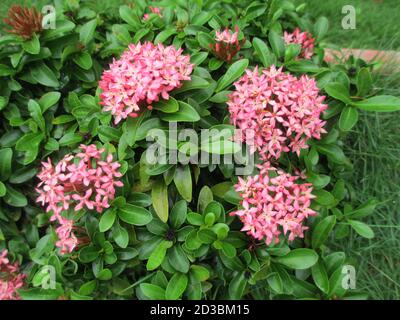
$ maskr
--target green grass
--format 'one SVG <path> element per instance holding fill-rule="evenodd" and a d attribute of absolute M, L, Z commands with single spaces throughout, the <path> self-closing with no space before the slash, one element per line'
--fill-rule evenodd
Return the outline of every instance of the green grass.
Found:
<path fill-rule="evenodd" d="M 352 48 L 387 49 L 400 49 L 400 2 L 397 0 L 329 0 L 325 1 L 317 0 L 296 0 L 296 3 L 308 3 L 305 9 L 305 13 L 313 17 L 326 16 L 330 23 L 330 28 L 327 40 L 333 43 L 343 46 Z M 355 8 L 356 16 L 356 29 L 352 30 L 343 30 L 341 22 L 345 14 L 342 14 L 342 7 L 346 5 L 351 5 Z"/>
<path fill-rule="evenodd" d="M 371 240 L 362 239 L 354 233 L 344 241 L 340 241 L 335 244 L 337 250 L 345 250 L 349 256 L 357 258 L 355 262 L 357 277 L 357 289 L 362 289 L 368 291 L 370 299 L 400 299 L 400 257 L 399 253 L 400 241 L 400 151 L 399 139 L 400 135 L 400 113 L 380 114 L 362 113 L 358 124 L 349 135 L 346 144 L 346 153 L 354 163 L 354 170 L 350 179 L 352 199 L 361 202 L 373 197 L 379 199 L 382 203 L 372 215 L 364 220 L 374 228 L 375 238 Z M 400 2 L 396 0 L 375 1 L 371 0 L 355 1 L 344 0 L 326 1 L 322 5 L 320 0 L 309 0 L 307 8 L 307 14 L 316 17 L 323 15 L 330 20 L 330 29 L 327 41 L 344 47 L 386 50 L 400 50 Z M 390 74 L 375 74 L 376 81 L 375 90 L 381 94 L 388 94 L 400 96 L 400 73 Z M 357 13 L 357 30 L 343 30 L 341 26 L 341 7 L 346 4 L 354 5 Z"/>

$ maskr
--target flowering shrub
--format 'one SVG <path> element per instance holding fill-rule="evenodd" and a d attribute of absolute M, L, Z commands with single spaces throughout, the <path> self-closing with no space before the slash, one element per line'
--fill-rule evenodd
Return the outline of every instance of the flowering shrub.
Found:
<path fill-rule="evenodd" d="M 372 65 L 354 57 L 345 64 L 332 66 L 324 62 L 324 37 L 328 29 L 327 20 L 321 17 L 314 23 L 303 16 L 303 6 L 296 7 L 291 1 L 161 1 L 155 9 L 150 1 L 136 0 L 120 7 L 103 2 L 57 1 L 57 14 L 54 29 L 39 28 L 37 10 L 12 7 L 6 33 L 0 37 L 0 187 L 0 299 L 7 299 L 337 299 L 366 298 L 364 292 L 342 288 L 343 266 L 357 259 L 336 250 L 335 242 L 348 236 L 373 238 L 373 230 L 361 220 L 373 212 L 378 200 L 360 203 L 346 187 L 346 175 L 353 167 L 342 149 L 345 135 L 349 135 L 361 112 L 388 112 L 400 110 L 400 98 L 380 94 L 373 82 Z M 21 23 L 14 15 L 24 11 L 27 18 Z M 212 133 L 207 139 L 202 136 L 205 130 Z"/>
<path fill-rule="evenodd" d="M 253 71 L 247 70 L 244 76 L 234 83 L 236 90 L 231 94 L 228 103 L 232 123 L 244 131 L 244 139 L 257 150 L 263 159 L 268 159 L 272 157 L 279 159 L 281 152 L 293 151 L 300 155 L 300 150 L 308 147 L 307 142 L 310 138 L 320 139 L 322 133 L 327 132 L 322 128 L 326 123 L 319 118 L 327 106 L 323 104 L 324 96 L 320 96 L 314 79 L 309 79 L 305 74 L 298 79 L 292 75 L 283 73 L 281 69 L 277 70 L 272 66 L 270 70 L 263 70 L 260 77 L 257 66 Z M 246 129 L 251 129 L 249 138 L 246 133 Z"/>
<path fill-rule="evenodd" d="M 309 228 L 302 224 L 309 216 L 317 215 L 315 211 L 310 209 L 311 201 L 315 196 L 311 195 L 312 190 L 311 183 L 296 184 L 297 177 L 271 167 L 267 162 L 262 166 L 259 174 L 253 177 L 251 176 L 244 180 L 239 177 L 239 183 L 235 185 L 235 189 L 243 199 L 241 202 L 243 209 L 231 213 L 231 215 L 237 215 L 244 224 L 242 231 L 246 231 L 251 236 L 259 240 L 265 239 L 267 246 L 273 242 L 279 243 L 280 229 L 283 229 L 283 234 L 288 236 L 288 240 L 292 241 L 297 237 L 304 238 L 304 231 Z M 269 176 L 271 170 L 276 176 Z"/>
<path fill-rule="evenodd" d="M 151 103 L 159 100 L 160 98 L 168 100 L 170 91 L 181 86 L 183 80 L 190 80 L 190 76 L 193 66 L 189 61 L 189 57 L 182 55 L 182 49 L 177 50 L 172 46 L 165 47 L 161 44 L 155 45 L 148 41 L 142 45 L 139 41 L 138 45 L 130 44 L 128 50 L 122 54 L 120 59 L 113 62 L 110 66 L 110 70 L 105 71 L 99 83 L 100 88 L 104 91 L 101 95 L 102 100 L 101 104 L 105 106 L 104 111 L 110 111 L 115 117 L 115 124 L 128 117 L 128 116 L 137 117 L 140 109 L 139 104 L 148 104 L 147 108 L 152 109 Z"/>

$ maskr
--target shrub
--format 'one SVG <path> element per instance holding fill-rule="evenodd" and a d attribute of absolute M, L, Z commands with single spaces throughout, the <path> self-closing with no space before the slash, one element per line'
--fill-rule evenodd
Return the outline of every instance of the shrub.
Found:
<path fill-rule="evenodd" d="M 30 299 L 247 299 L 307 298 L 340 299 L 366 297 L 362 292 L 347 290 L 342 286 L 343 268 L 352 258 L 330 248 L 333 240 L 347 237 L 351 228 L 361 237 L 373 238 L 373 230 L 361 220 L 372 212 L 379 201 L 372 199 L 359 206 L 346 187 L 346 175 L 353 167 L 342 150 L 343 139 L 357 122 L 359 111 L 400 111 L 400 98 L 381 95 L 373 89 L 372 66 L 361 60 L 352 58 L 345 64 L 329 65 L 324 62 L 324 37 L 328 31 L 327 19 L 321 18 L 314 23 L 302 17 L 303 5 L 297 7 L 290 1 L 162 1 L 156 9 L 144 0 L 137 0 L 128 5 L 111 6 L 107 3 L 56 1 L 56 29 L 40 29 L 33 12 L 24 27 L 0 37 L 0 107 L 2 118 L 0 129 L 0 297 Z M 213 130 L 211 136 L 201 137 L 205 129 Z M 249 131 L 243 136 L 234 127 Z M 167 157 L 167 163 L 152 160 Z M 199 155 L 205 161 L 194 162 Z"/>

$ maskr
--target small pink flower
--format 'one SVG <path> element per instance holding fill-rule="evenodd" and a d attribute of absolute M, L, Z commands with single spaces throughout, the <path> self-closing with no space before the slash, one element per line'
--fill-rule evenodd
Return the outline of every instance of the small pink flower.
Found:
<path fill-rule="evenodd" d="M 314 44 L 315 40 L 312 36 L 311 34 L 306 31 L 302 32 L 299 28 L 296 28 L 293 33 L 284 32 L 284 40 L 286 44 L 298 44 L 301 46 L 301 50 L 300 57 L 308 60 L 311 59 L 314 53 L 313 48 L 314 50 Z"/>
<path fill-rule="evenodd" d="M 263 69 L 260 75 L 257 66 L 253 71 L 247 70 L 244 76 L 234 83 L 236 89 L 229 97 L 228 105 L 231 121 L 237 128 L 241 129 L 239 139 L 246 142 L 252 152 L 258 151 L 263 160 L 279 159 L 281 153 L 291 151 L 299 154 L 301 150 L 308 147 L 307 141 L 312 138 L 320 139 L 322 133 L 326 132 L 323 128 L 325 122 L 320 119 L 321 114 L 327 107 L 323 102 L 325 97 L 319 95 L 319 90 L 314 79 L 310 79 L 305 75 L 298 78 L 288 73 L 282 72 L 282 68 L 277 69 L 273 65 L 270 69 Z"/>
<path fill-rule="evenodd" d="M 19 300 L 20 298 L 18 294 L 17 289 L 18 289 L 24 286 L 24 281 L 26 276 L 20 272 L 20 268 L 18 262 L 13 263 L 12 265 L 7 257 L 9 251 L 5 250 L 0 254 L 0 300 Z"/>
<path fill-rule="evenodd" d="M 115 198 L 115 187 L 123 187 L 123 183 L 118 179 L 123 175 L 118 171 L 120 164 L 114 161 L 111 154 L 105 155 L 105 148 L 99 149 L 93 144 L 88 146 L 84 145 L 80 146 L 81 151 L 75 155 L 67 155 L 59 162 L 55 165 L 52 164 L 50 159 L 42 164 L 42 171 L 37 175 L 40 180 L 36 190 L 39 194 L 37 201 L 46 206 L 46 212 L 53 211 L 50 221 L 57 221 L 60 225 L 56 231 L 59 238 L 57 246 L 61 248 L 61 253 L 71 252 L 76 247 L 78 240 L 73 233 L 73 221 L 62 218 L 62 213 L 73 208 L 76 212 L 83 209 L 91 210 L 96 209 L 100 214 L 104 209 L 109 207 L 109 202 Z M 105 158 L 105 162 L 101 157 Z"/>
<path fill-rule="evenodd" d="M 315 197 L 311 194 L 313 186 L 309 183 L 298 184 L 297 181 L 301 178 L 289 174 L 271 167 L 269 163 L 266 163 L 260 167 L 260 173 L 253 177 L 251 176 L 246 179 L 239 178 L 239 182 L 235 185 L 235 189 L 239 192 L 242 199 L 241 204 L 243 209 L 229 213 L 239 217 L 243 224 L 242 230 L 251 236 L 258 240 L 265 239 L 266 244 L 277 243 L 280 241 L 279 237 L 281 234 L 288 235 L 289 241 L 293 241 L 296 237 L 304 238 L 304 231 L 309 228 L 303 225 L 305 220 L 310 216 L 316 215 L 316 212 L 310 209 L 311 199 Z"/>
<path fill-rule="evenodd" d="M 104 111 L 110 111 L 114 117 L 115 124 L 128 117 L 137 117 L 143 108 L 152 109 L 151 103 L 159 101 L 160 97 L 164 99 L 169 99 L 169 92 L 176 88 L 179 88 L 184 80 L 191 80 L 190 75 L 193 69 L 189 56 L 182 55 L 183 49 L 176 50 L 173 46 L 154 45 L 151 41 L 143 44 L 139 43 L 137 44 L 131 44 L 123 54 L 119 60 L 114 60 L 109 70 L 104 71 L 101 79 L 99 85 L 102 90 L 101 96 L 101 103 L 104 107 Z"/>
<path fill-rule="evenodd" d="M 230 62 L 233 58 L 240 50 L 246 39 L 239 41 L 238 39 L 239 33 L 239 29 L 236 25 L 235 30 L 236 31 L 231 33 L 227 27 L 224 31 L 216 31 L 216 39 L 215 37 L 216 42 L 215 44 L 211 44 L 210 47 L 215 55 L 220 59 L 225 61 Z"/>

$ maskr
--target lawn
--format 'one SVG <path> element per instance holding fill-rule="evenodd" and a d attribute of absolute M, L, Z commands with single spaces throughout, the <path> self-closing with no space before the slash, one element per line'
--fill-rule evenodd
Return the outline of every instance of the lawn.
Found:
<path fill-rule="evenodd" d="M 373 197 L 378 198 L 382 203 L 368 221 L 374 228 L 376 237 L 370 241 L 356 237 L 337 244 L 337 248 L 344 248 L 352 256 L 358 256 L 357 273 L 357 287 L 369 291 L 371 299 L 400 299 L 400 260 L 398 252 L 400 245 L 400 147 L 398 141 L 400 133 L 399 120 L 400 114 L 370 114 L 364 113 L 346 142 L 347 152 L 355 166 L 351 179 L 353 191 L 352 195 L 353 199 L 357 199 L 361 202 Z M 366 0 L 351 1 L 345 0 L 325 1 L 322 6 L 320 0 L 310 0 L 306 9 L 309 15 L 316 17 L 323 15 L 327 17 L 330 23 L 329 42 L 345 47 L 387 50 L 400 50 L 400 2 L 396 0 L 384 0 L 380 1 Z M 376 74 L 375 89 L 384 94 L 390 94 L 400 96 L 400 73 L 393 74 Z M 343 30 L 341 26 L 342 13 L 341 8 L 348 4 L 353 5 L 356 10 L 356 30 Z"/>

